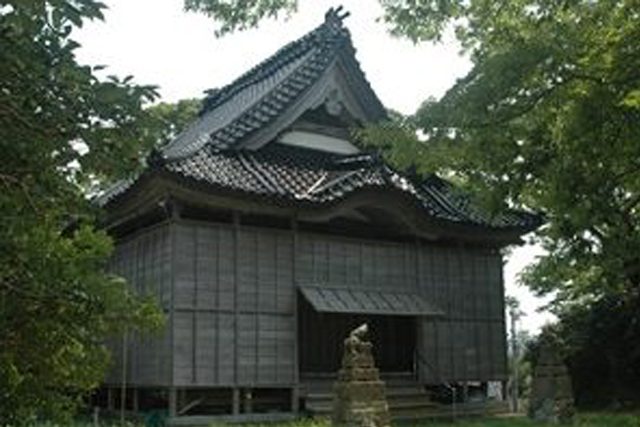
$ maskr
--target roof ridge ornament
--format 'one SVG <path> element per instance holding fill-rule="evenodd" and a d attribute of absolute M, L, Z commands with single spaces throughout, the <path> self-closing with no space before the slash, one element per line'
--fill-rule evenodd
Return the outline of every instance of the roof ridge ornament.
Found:
<path fill-rule="evenodd" d="M 330 8 L 325 14 L 325 24 L 330 25 L 336 27 L 342 27 L 342 21 L 349 16 L 350 16 L 350 12 L 342 10 L 345 8 L 341 5 L 336 8 Z"/>

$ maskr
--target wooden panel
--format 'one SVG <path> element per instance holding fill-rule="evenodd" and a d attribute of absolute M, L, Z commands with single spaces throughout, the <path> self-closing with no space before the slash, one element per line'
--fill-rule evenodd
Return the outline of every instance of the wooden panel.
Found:
<path fill-rule="evenodd" d="M 140 231 L 131 236 L 116 243 L 110 264 L 109 270 L 124 277 L 137 292 L 156 297 L 160 305 L 166 309 L 169 305 L 171 285 L 171 249 L 168 224 L 160 224 L 145 230 Z M 130 334 L 128 338 L 127 353 L 127 383 L 135 385 L 168 385 L 170 376 L 168 329 L 169 325 L 164 332 L 143 334 Z M 116 384 L 121 383 L 122 373 L 121 360 L 122 354 L 121 341 L 117 340 L 107 344 L 112 352 L 112 368 L 105 382 Z"/>
<path fill-rule="evenodd" d="M 234 328 L 233 330 L 234 319 L 233 315 L 220 313 L 216 315 L 217 323 L 217 358 L 218 362 L 217 369 L 217 379 L 219 384 L 232 384 L 234 377 L 234 366 L 233 362 L 236 356 L 236 351 L 234 347 Z"/>
<path fill-rule="evenodd" d="M 234 358 L 238 357 L 238 380 L 246 384 L 286 384 L 295 378 L 295 292 L 293 275 L 295 258 L 297 276 L 300 284 L 326 284 L 337 287 L 406 290 L 418 293 L 447 312 L 448 320 L 421 319 L 419 349 L 438 370 L 437 375 L 422 374 L 424 379 L 437 380 L 496 378 L 504 373 L 505 352 L 502 301 L 501 263 L 499 255 L 472 248 L 391 243 L 307 234 L 300 235 L 298 247 L 294 255 L 292 233 L 243 227 L 239 233 L 237 349 L 234 332 L 235 254 L 232 226 L 186 221 L 176 227 L 175 251 L 176 307 L 173 371 L 178 384 L 217 385 L 232 385 L 234 380 Z M 119 243 L 112 261 L 112 269 L 130 278 L 140 292 L 154 293 L 168 307 L 171 285 L 171 247 L 166 226 Z M 155 378 L 167 378 L 170 371 L 168 363 L 168 341 L 165 337 L 139 339 L 131 349 L 130 374 L 141 383 L 148 384 Z M 369 301 L 374 306 L 381 301 Z"/>
<path fill-rule="evenodd" d="M 220 270 L 219 261 L 220 250 L 219 233 L 219 229 L 212 227 L 199 227 L 194 237 L 196 241 L 195 247 L 196 251 L 195 270 L 195 274 L 197 286 L 197 298 L 195 303 L 197 307 L 207 309 L 214 309 L 218 307 L 219 301 L 219 274 Z"/>
<path fill-rule="evenodd" d="M 174 268 L 175 288 L 174 303 L 177 307 L 190 307 L 194 304 L 196 292 L 196 272 L 195 268 L 196 244 L 195 240 L 196 230 L 194 226 L 181 224 L 175 224 L 175 231 L 176 234 L 175 241 L 176 246 L 174 260 L 175 263 Z"/>
<path fill-rule="evenodd" d="M 173 376 L 175 385 L 190 385 L 196 383 L 194 358 L 197 352 L 194 339 L 194 318 L 193 313 L 183 312 L 175 312 L 173 320 L 174 337 L 173 340 Z"/>
<path fill-rule="evenodd" d="M 478 348 L 479 364 L 479 379 L 484 380 L 488 380 L 493 378 L 493 369 L 492 365 L 493 361 L 493 354 L 498 349 L 493 349 L 493 344 L 491 340 L 491 322 L 479 322 L 476 326 L 479 344 Z"/>
<path fill-rule="evenodd" d="M 438 344 L 437 327 L 433 320 L 429 319 L 423 319 L 420 323 L 420 328 L 421 336 L 418 342 L 419 346 L 418 350 L 419 352 L 419 372 L 421 381 L 432 384 L 437 384 L 441 382 L 440 373 L 440 369 L 438 365 L 438 355 L 439 351 Z"/>
<path fill-rule="evenodd" d="M 492 356 L 492 378 L 506 378 L 507 366 L 506 353 L 507 355 L 506 344 L 506 336 L 505 327 L 503 322 L 490 322 L 492 346 L 491 344 Z"/>
<path fill-rule="evenodd" d="M 258 317 L 254 314 L 244 314 L 238 316 L 238 346 L 237 350 L 238 370 L 237 376 L 239 384 L 253 384 L 257 382 L 258 376 L 257 366 L 258 356 Z"/>
<path fill-rule="evenodd" d="M 217 313 L 207 312 L 196 312 L 197 325 L 195 339 L 196 337 L 195 356 L 195 378 L 198 384 L 203 385 L 210 384 L 214 384 L 218 382 L 216 365 L 219 361 L 217 350 L 218 329 L 217 320 Z"/>
<path fill-rule="evenodd" d="M 451 328 L 451 322 L 445 321 L 438 321 L 436 324 L 437 331 L 438 359 L 437 363 L 440 369 L 440 373 L 443 381 L 447 381 L 453 378 L 454 369 L 453 362 L 453 350 L 452 346 L 453 338 L 453 332 Z"/>

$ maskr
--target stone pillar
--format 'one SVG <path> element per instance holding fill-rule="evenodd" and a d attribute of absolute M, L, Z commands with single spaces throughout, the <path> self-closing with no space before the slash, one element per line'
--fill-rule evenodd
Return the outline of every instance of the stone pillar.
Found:
<path fill-rule="evenodd" d="M 385 394 L 385 387 L 384 382 L 380 380 L 378 371 L 375 367 L 372 351 L 372 344 L 364 339 L 367 332 L 367 325 L 365 324 L 353 331 L 344 342 L 344 351 L 341 368 L 338 374 L 338 378 L 334 386 L 334 395 L 332 421 L 333 425 L 360 427 L 385 427 L 390 426 L 390 416 Z"/>
<path fill-rule="evenodd" d="M 558 353 L 556 347 L 548 340 L 543 340 L 540 348 L 536 365 L 533 372 L 532 387 L 529 408 L 529 415 L 533 420 L 549 423 L 570 423 L 575 412 L 571 381 L 566 367 Z"/>

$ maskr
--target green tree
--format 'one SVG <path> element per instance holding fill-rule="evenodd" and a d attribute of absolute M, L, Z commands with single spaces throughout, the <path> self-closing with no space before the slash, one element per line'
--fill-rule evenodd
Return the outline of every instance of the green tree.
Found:
<path fill-rule="evenodd" d="M 157 325 L 162 318 L 153 301 L 131 293 L 125 281 L 104 272 L 112 246 L 108 236 L 95 228 L 96 211 L 83 190 L 100 181 L 125 176 L 138 168 L 153 140 L 141 131 L 154 122 L 142 107 L 157 96 L 153 87 L 132 84 L 130 76 L 122 80 L 115 77 L 100 80 L 94 75 L 95 69 L 77 63 L 73 53 L 78 45 L 71 37 L 74 28 L 80 27 L 85 20 L 102 19 L 103 4 L 92 0 L 0 0 L 0 148 L 3 158 L 0 171 L 0 425 L 30 424 L 37 417 L 60 419 L 70 415 L 82 396 L 101 382 L 108 362 L 108 354 L 103 344 L 105 338 L 125 328 Z"/>
<path fill-rule="evenodd" d="M 156 145 L 162 145 L 170 141 L 174 138 L 188 125 L 196 118 L 202 106 L 202 101 L 199 99 L 185 99 L 174 103 L 158 103 L 150 107 L 146 111 L 152 119 L 147 124 L 146 130 L 148 133 L 147 137 L 154 141 Z"/>

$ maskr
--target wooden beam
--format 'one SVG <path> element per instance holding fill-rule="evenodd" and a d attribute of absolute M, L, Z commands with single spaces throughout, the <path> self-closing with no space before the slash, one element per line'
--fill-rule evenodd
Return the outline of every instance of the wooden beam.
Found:
<path fill-rule="evenodd" d="M 114 407 L 114 400 L 113 391 L 111 387 L 107 387 L 107 408 L 109 411 L 113 411 Z"/>
<path fill-rule="evenodd" d="M 169 388 L 168 393 L 168 408 L 169 416 L 174 418 L 177 414 L 177 393 L 176 388 L 172 386 L 172 387 Z"/>
<path fill-rule="evenodd" d="M 239 288 L 239 260 L 238 260 L 240 251 L 239 246 L 240 220 L 240 214 L 238 211 L 234 211 L 233 216 L 233 241 L 234 253 L 233 262 L 234 280 L 233 287 L 234 300 L 233 304 L 234 312 L 234 320 L 233 324 L 234 330 L 233 342 L 234 350 L 234 358 L 233 363 L 234 371 L 233 375 L 234 381 L 234 385 L 237 387 L 239 379 L 238 371 L 239 367 L 239 336 L 239 317 L 238 313 L 239 309 Z M 234 412 L 237 408 L 238 412 L 233 413 L 239 413 L 239 389 L 234 388 L 233 394 Z M 236 408 L 236 403 L 238 407 Z"/>
<path fill-rule="evenodd" d="M 132 393 L 132 409 L 136 414 L 139 410 L 139 392 L 138 388 L 133 388 Z"/>
<path fill-rule="evenodd" d="M 298 223 L 296 218 L 292 218 L 291 222 L 292 236 L 292 244 L 293 248 L 292 253 L 292 267 L 293 289 L 293 335 L 294 339 L 293 354 L 293 381 L 295 385 L 294 389 L 297 389 L 299 385 L 299 372 L 300 370 L 298 352 L 299 354 L 298 329 L 299 317 L 298 308 L 298 291 L 297 287 L 299 279 L 297 265 L 297 259 L 299 255 L 299 240 Z"/>
<path fill-rule="evenodd" d="M 246 415 L 247 414 L 253 413 L 253 393 L 252 389 L 248 388 L 244 390 L 244 404 L 243 411 Z"/>
<path fill-rule="evenodd" d="M 235 415 L 239 415 L 240 413 L 240 389 L 236 387 L 232 389 L 232 414 Z"/>
<path fill-rule="evenodd" d="M 299 387 L 298 385 L 294 385 L 291 390 L 291 412 L 295 414 L 299 413 L 299 404 L 300 392 Z"/>

